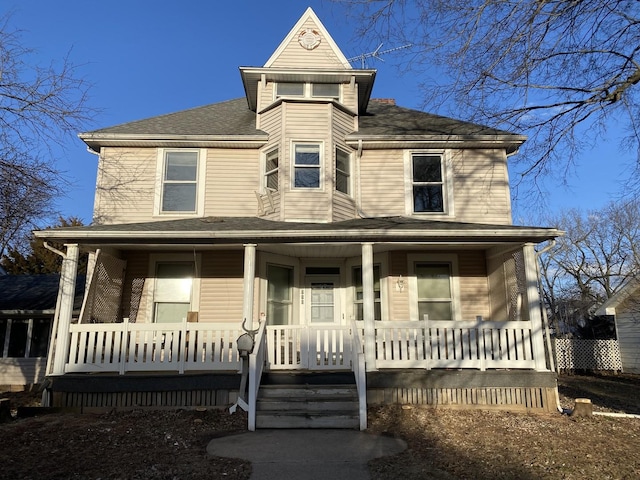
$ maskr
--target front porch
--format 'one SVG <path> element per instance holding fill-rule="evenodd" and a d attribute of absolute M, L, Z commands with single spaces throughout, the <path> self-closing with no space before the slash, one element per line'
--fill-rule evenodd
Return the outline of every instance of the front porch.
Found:
<path fill-rule="evenodd" d="M 162 378 L 207 374 L 239 379 L 240 388 L 228 389 L 225 396 L 206 394 L 202 406 L 222 406 L 221 398 L 248 410 L 250 429 L 255 425 L 256 403 L 263 373 L 348 372 L 357 390 L 361 428 L 366 427 L 366 406 L 377 401 L 403 401 L 439 405 L 517 405 L 529 409 L 551 409 L 545 385 L 523 385 L 519 379 L 550 370 L 537 286 L 535 242 L 547 238 L 548 233 L 510 227 L 477 227 L 436 224 L 408 235 L 404 221 L 382 219 L 372 231 L 313 225 L 284 234 L 249 232 L 257 238 L 261 234 L 264 244 L 247 243 L 247 231 L 224 232 L 212 243 L 207 229 L 225 224 L 201 222 L 184 245 L 160 228 L 154 239 L 116 236 L 106 226 L 78 243 L 66 243 L 58 307 L 47 372 L 54 385 L 62 378 L 122 378 L 147 376 L 159 380 L 151 393 L 160 399 L 152 405 L 164 406 Z M 72 320 L 69 300 L 72 296 L 79 248 L 93 251 L 92 270 L 80 318 Z M 437 378 L 432 372 L 444 372 L 445 377 L 461 371 L 473 372 L 480 383 L 470 388 L 461 383 L 444 387 L 439 383 L 401 382 L 408 377 L 397 372 L 415 372 L 418 378 Z M 249 330 L 257 328 L 254 351 L 247 357 L 240 356 L 236 343 L 242 332 L 244 318 Z M 494 386 L 495 374 L 503 369 L 517 373 L 508 377 L 513 386 Z M 113 404 L 117 392 L 102 391 L 100 395 Z M 273 229 L 292 226 L 274 223 Z M 195 406 L 192 402 L 170 406 Z"/>

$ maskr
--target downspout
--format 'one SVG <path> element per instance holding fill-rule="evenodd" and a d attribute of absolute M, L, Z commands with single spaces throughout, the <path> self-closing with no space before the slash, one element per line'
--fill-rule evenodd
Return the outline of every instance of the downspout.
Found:
<path fill-rule="evenodd" d="M 362 139 L 358 139 L 358 147 L 356 153 L 356 165 L 357 163 L 356 172 L 356 183 L 357 187 L 356 200 L 356 213 L 362 218 L 368 218 L 368 215 L 362 211 L 361 206 L 361 175 L 360 168 L 363 146 Z"/>
<path fill-rule="evenodd" d="M 549 364 L 551 370 L 555 372 L 556 370 L 551 341 L 547 314 L 545 306 L 541 297 L 540 302 L 543 322 L 545 331 L 545 341 L 547 345 Z M 556 240 L 552 239 L 548 245 L 538 252 L 536 252 L 536 267 L 539 284 L 541 286 L 540 275 L 539 259 L 541 255 L 547 252 L 556 246 Z M 559 413 L 564 413 L 564 410 L 560 404 L 559 396 L 557 386 L 556 388 L 556 407 Z"/>

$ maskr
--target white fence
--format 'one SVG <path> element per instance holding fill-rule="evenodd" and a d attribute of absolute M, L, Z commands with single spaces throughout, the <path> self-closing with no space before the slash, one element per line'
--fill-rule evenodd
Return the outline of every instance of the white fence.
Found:
<path fill-rule="evenodd" d="M 281 325 L 279 326 L 267 326 L 266 330 L 267 340 L 267 356 L 268 368 L 272 370 L 298 368 L 316 370 L 351 370 L 351 351 L 350 326 L 333 326 L 311 327 L 296 325 Z"/>
<path fill-rule="evenodd" d="M 122 323 L 92 324 L 74 324 L 70 326 L 70 340 L 69 357 L 65 367 L 65 373 L 90 372 L 118 372 L 122 374 L 131 371 L 175 371 L 182 373 L 186 370 L 219 370 L 230 371 L 237 370 L 240 364 L 235 341 L 242 332 L 241 328 L 224 324 L 180 322 L 163 324 L 130 323 L 126 320 Z"/>
<path fill-rule="evenodd" d="M 493 322 L 492 321 L 442 321 L 376 322 L 376 368 L 473 368 L 483 370 L 490 368 L 517 368 L 524 369 L 535 368 L 532 340 L 532 328 L 530 322 Z"/>
<path fill-rule="evenodd" d="M 622 364 L 618 340 L 560 339 L 554 339 L 554 346 L 556 363 L 558 371 L 565 370 L 591 370 L 622 371 Z"/>

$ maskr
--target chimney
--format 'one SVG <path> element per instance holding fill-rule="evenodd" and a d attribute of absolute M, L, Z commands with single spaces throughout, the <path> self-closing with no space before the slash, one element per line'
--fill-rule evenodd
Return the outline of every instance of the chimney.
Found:
<path fill-rule="evenodd" d="M 375 101 L 381 103 L 390 105 L 394 105 L 396 104 L 395 99 L 391 98 L 379 98 L 375 99 L 372 99 L 372 101 Z"/>

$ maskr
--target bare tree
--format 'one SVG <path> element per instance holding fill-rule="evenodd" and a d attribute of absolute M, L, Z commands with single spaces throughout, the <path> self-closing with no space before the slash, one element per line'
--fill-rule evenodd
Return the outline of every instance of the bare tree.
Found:
<path fill-rule="evenodd" d="M 554 219 L 545 220 L 566 231 L 565 236 L 558 239 L 558 246 L 541 256 L 541 279 L 544 299 L 552 322 L 558 331 L 593 318 L 595 310 L 606 300 L 618 292 L 623 285 L 640 277 L 640 200 L 625 202 L 611 203 L 601 210 L 584 212 L 573 209 L 564 212 Z"/>
<path fill-rule="evenodd" d="M 0 257 L 13 242 L 24 237 L 36 222 L 52 214 L 55 200 L 65 186 L 65 178 L 56 165 L 53 157 L 54 145 L 62 146 L 66 138 L 81 130 L 81 125 L 93 115 L 87 105 L 88 84 L 77 75 L 77 68 L 66 57 L 44 67 L 29 62 L 34 58 L 33 51 L 22 45 L 19 31 L 11 27 L 11 15 L 0 16 Z"/>
<path fill-rule="evenodd" d="M 537 181 L 541 175 L 552 173 L 564 179 L 572 169 L 579 153 L 608 135 L 608 130 L 624 131 L 626 146 L 640 153 L 640 41 L 640 3 L 634 0 L 525 0 L 510 2 L 495 0 L 335 0 L 352 6 L 352 16 L 360 21 L 362 36 L 395 45 L 413 44 L 406 66 L 424 81 L 425 105 L 431 108 L 454 104 L 456 112 L 473 121 L 528 134 L 529 138 L 522 155 L 516 156 L 520 178 Z M 640 163 L 637 158 L 628 184 L 640 191 Z"/>

